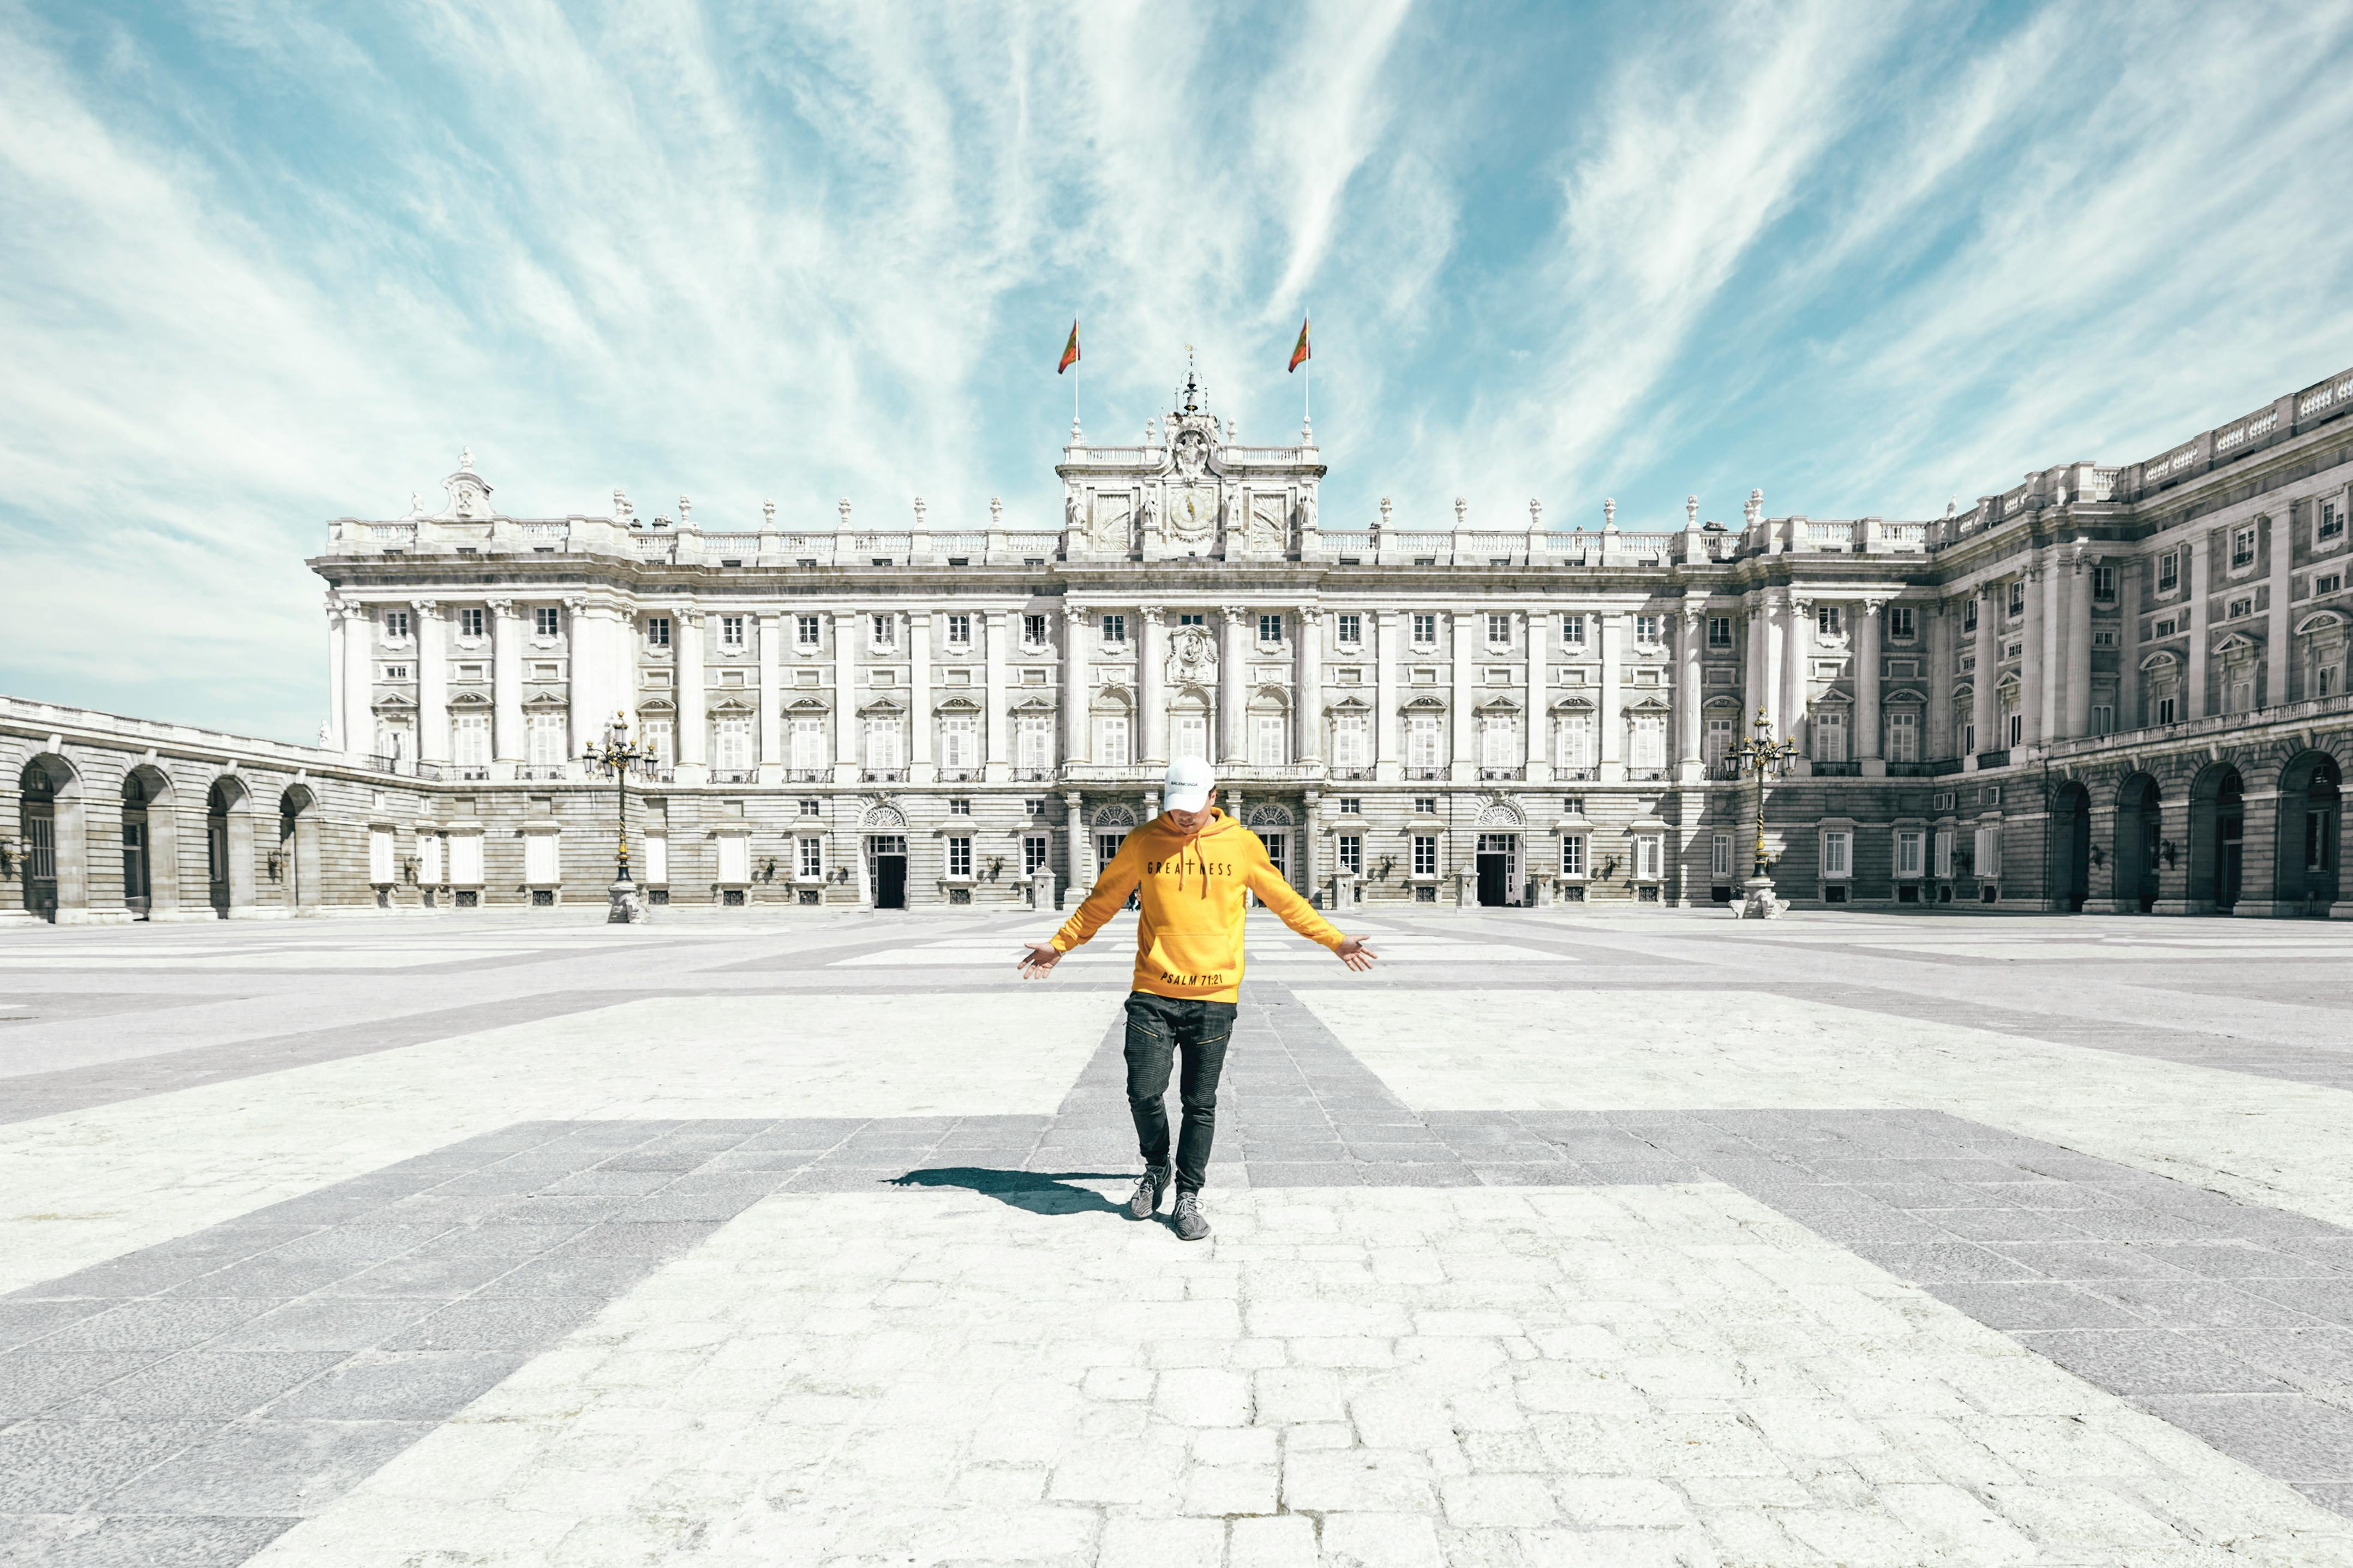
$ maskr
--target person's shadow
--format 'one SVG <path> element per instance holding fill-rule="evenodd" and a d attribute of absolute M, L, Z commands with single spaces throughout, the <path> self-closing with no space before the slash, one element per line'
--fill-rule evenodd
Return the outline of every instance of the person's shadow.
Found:
<path fill-rule="evenodd" d="M 1089 1213 L 1124 1213 L 1124 1209 L 1092 1189 L 1068 1184 L 1073 1181 L 1127 1180 L 1132 1173 L 1069 1172 L 1049 1173 L 956 1166 L 918 1169 L 892 1179 L 892 1185 L 960 1188 L 978 1193 L 1029 1213 L 1050 1215 Z"/>

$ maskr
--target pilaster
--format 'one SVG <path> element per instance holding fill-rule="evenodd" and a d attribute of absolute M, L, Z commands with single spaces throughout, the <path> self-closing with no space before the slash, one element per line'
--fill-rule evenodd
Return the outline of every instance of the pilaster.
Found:
<path fill-rule="evenodd" d="M 408 607 L 417 616 L 417 758 L 418 762 L 440 763 L 449 761 L 449 644 L 442 633 L 441 605 L 436 599 L 412 599 Z"/>

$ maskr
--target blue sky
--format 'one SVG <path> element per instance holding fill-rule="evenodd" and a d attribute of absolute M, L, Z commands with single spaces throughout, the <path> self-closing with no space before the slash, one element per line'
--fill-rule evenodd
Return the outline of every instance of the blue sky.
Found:
<path fill-rule="evenodd" d="M 1051 372 L 1071 316 L 1084 320 L 1083 413 L 1090 436 L 1134 440 L 1166 403 L 1189 342 L 1246 442 L 1296 430 L 1300 384 L 1282 369 L 1303 309 L 1314 309 L 1326 524 L 1363 523 L 1388 495 L 1402 522 L 1442 526 L 1458 494 L 1493 526 L 1519 526 L 1537 497 L 1548 524 L 1672 526 L 1694 491 L 1706 516 L 1736 520 L 1752 485 L 1776 514 L 1926 516 L 2062 460 L 2126 462 L 2353 363 L 2353 5 L 1152 5 L 421 4 L 0 2 L 0 531 L 10 566 L 0 690 L 297 740 L 312 735 L 327 700 L 320 584 L 301 566 L 332 515 L 394 516 L 438 487 L 462 444 L 517 514 L 605 510 L 617 485 L 649 513 L 689 495 L 704 527 L 752 526 L 768 497 L 787 522 L 825 527 L 845 496 L 863 519 L 973 521 L 1000 495 L 1012 520 L 1049 526 L 1071 386 Z"/>

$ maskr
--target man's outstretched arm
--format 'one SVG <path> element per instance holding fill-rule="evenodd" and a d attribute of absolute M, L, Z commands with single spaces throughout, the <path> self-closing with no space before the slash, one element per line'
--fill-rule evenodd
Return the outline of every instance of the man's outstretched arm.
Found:
<path fill-rule="evenodd" d="M 1140 885 L 1141 875 L 1135 854 L 1132 852 L 1128 841 L 1103 868 L 1089 896 L 1048 942 L 1029 942 L 1016 966 L 1023 978 L 1039 977 L 1050 973 L 1064 953 L 1091 939 Z"/>
<path fill-rule="evenodd" d="M 1257 865 L 1252 867 L 1247 884 L 1261 901 L 1294 931 L 1329 949 L 1354 971 L 1370 971 L 1376 956 L 1361 939 L 1346 937 L 1324 919 L 1298 891 L 1271 867 L 1261 847 Z"/>

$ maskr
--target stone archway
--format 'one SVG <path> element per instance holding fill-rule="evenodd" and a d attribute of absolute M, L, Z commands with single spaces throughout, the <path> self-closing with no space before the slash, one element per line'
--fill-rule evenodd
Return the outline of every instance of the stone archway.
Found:
<path fill-rule="evenodd" d="M 179 906 L 175 798 L 168 777 L 158 766 L 143 763 L 131 768 L 123 779 L 121 848 L 124 904 L 135 919 L 169 921 L 176 917 Z"/>
<path fill-rule="evenodd" d="M 241 779 L 227 773 L 215 781 L 207 792 L 206 829 L 208 901 L 218 918 L 248 918 L 255 913 L 254 835 L 250 791 Z"/>
<path fill-rule="evenodd" d="M 272 868 L 284 908 L 291 914 L 322 903 L 320 865 L 317 798 L 313 791 L 300 783 L 288 786 L 280 796 L 278 843 Z"/>
<path fill-rule="evenodd" d="M 25 913 L 55 923 L 72 923 L 88 913 L 89 893 L 86 835 L 80 775 L 65 758 L 54 752 L 41 752 L 26 762 L 19 776 L 18 872 Z"/>
<path fill-rule="evenodd" d="M 2161 791 L 2156 779 L 2144 772 L 2129 775 L 2119 788 L 2111 854 L 2114 868 L 2114 910 L 2119 913 L 2152 913 L 2160 893 L 2162 858 Z"/>
<path fill-rule="evenodd" d="M 2218 762 L 2202 770 L 2190 785 L 2189 849 L 2189 912 L 2194 914 L 2228 914 L 2234 911 L 2242 892 L 2246 817 L 2243 779 L 2235 765 Z"/>
<path fill-rule="evenodd" d="M 2072 913 L 2082 912 L 2088 898 L 2090 883 L 2091 805 L 2088 789 L 2080 782 L 2070 781 L 2056 791 L 2052 803 L 2052 850 L 2050 874 L 2050 896 L 2054 909 Z"/>
<path fill-rule="evenodd" d="M 2309 750 L 2293 758 L 2283 771 L 2277 800 L 2273 914 L 2283 916 L 2327 916 L 2339 893 L 2342 772 L 2336 759 L 2327 752 Z"/>

